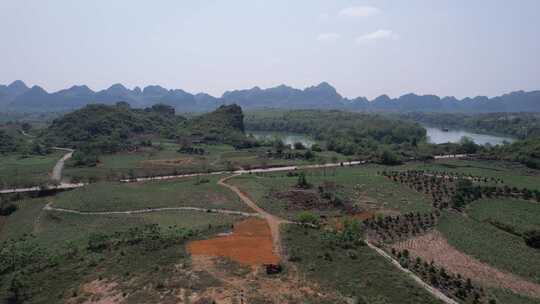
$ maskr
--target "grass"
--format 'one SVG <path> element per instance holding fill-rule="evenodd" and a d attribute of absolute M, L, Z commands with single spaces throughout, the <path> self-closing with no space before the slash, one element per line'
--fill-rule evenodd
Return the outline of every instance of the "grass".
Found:
<path fill-rule="evenodd" d="M 68 241 L 78 244 L 84 244 L 90 234 L 99 232 L 106 233 L 111 233 L 125 230 L 150 224 L 157 224 L 163 227 L 175 226 L 198 231 L 213 231 L 220 227 L 219 231 L 229 227 L 242 217 L 236 216 L 213 214 L 193 211 L 161 212 L 133 215 L 80 215 L 51 211 L 43 213 L 40 224 L 35 234 L 39 243 L 46 245 L 48 247 L 62 246 Z"/>
<path fill-rule="evenodd" d="M 289 225 L 283 229 L 284 244 L 289 254 L 293 253 L 295 258 L 294 263 L 305 277 L 320 284 L 322 290 L 337 291 L 346 296 L 359 299 L 359 303 L 395 303 L 403 304 L 412 303 L 416 304 L 423 303 L 441 303 L 416 284 L 413 280 L 409 278 L 367 246 L 360 246 L 356 248 L 346 250 L 341 248 L 332 250 L 325 246 L 325 241 L 320 230 L 305 228 Z M 355 258 L 351 258 L 354 254 Z"/>
<path fill-rule="evenodd" d="M 10 238 L 18 238 L 26 234 L 32 234 L 35 222 L 41 213 L 43 208 L 47 203 L 45 198 L 35 198 L 33 199 L 26 199 L 16 202 L 18 210 L 5 218 L 4 226 L 0 232 L 0 241 Z"/>
<path fill-rule="evenodd" d="M 325 181 L 331 181 L 342 187 L 341 191 L 354 203 L 364 207 L 365 200 L 375 203 L 377 208 L 396 210 L 403 213 L 412 212 L 427 212 L 431 210 L 431 206 L 429 200 L 421 194 L 393 182 L 384 177 L 377 174 L 378 171 L 382 171 L 386 167 L 371 165 L 365 166 L 310 170 L 306 171 L 308 182 L 316 187 Z M 287 218 L 293 219 L 300 210 L 288 210 L 288 202 L 276 198 L 274 194 L 294 188 L 298 178 L 294 176 L 290 177 L 285 173 L 270 173 L 255 175 L 242 175 L 228 181 L 237 186 L 248 194 L 258 205 L 271 213 Z"/>
<path fill-rule="evenodd" d="M 437 229 L 441 231 L 450 244 L 459 250 L 483 262 L 499 269 L 505 271 L 518 275 L 532 282 L 540 283 L 540 264 L 534 261 L 540 261 L 540 251 L 529 247 L 525 244 L 522 238 L 503 231 L 485 222 L 478 222 L 473 219 L 454 213 L 444 213 L 439 222 Z"/>
<path fill-rule="evenodd" d="M 474 202 L 468 207 L 467 212 L 472 218 L 480 222 L 495 221 L 512 227 L 516 232 L 521 234 L 527 231 L 534 230 L 540 230 L 540 204 L 528 201 L 509 199 L 483 199 Z"/>
<path fill-rule="evenodd" d="M 64 152 L 57 151 L 47 155 L 43 156 L 32 155 L 27 157 L 22 157 L 22 155 L 17 155 L 13 154 L 9 155 L 0 155 L 0 189 L 4 189 L 14 187 L 26 187 L 38 185 L 45 183 L 49 181 L 49 172 L 51 172 L 56 162 L 63 156 Z"/>
<path fill-rule="evenodd" d="M 96 232 L 110 233 L 125 230 L 129 228 L 151 224 L 157 224 L 163 227 L 175 226 L 198 231 L 212 231 L 220 227 L 228 227 L 243 217 L 195 211 L 167 211 L 130 215 L 126 214 L 106 215 L 83 215 L 53 211 L 42 210 L 49 198 L 37 198 L 17 202 L 18 210 L 6 218 L 3 228 L 0 232 L 0 241 L 12 238 L 19 238 L 25 234 L 35 234 L 37 242 L 47 247 L 56 247 L 65 245 L 68 240 L 79 244 L 84 243 L 89 235 Z"/>
<path fill-rule="evenodd" d="M 51 199 L 55 207 L 85 211 L 118 211 L 137 210 L 149 208 L 178 207 L 186 206 L 204 208 L 237 210 L 242 211 L 252 211 L 244 205 L 234 193 L 224 187 L 217 185 L 217 181 L 221 176 L 210 176 L 207 182 L 198 184 L 199 178 L 187 178 L 163 181 L 155 181 L 140 183 L 112 183 L 100 182 L 68 192 L 61 193 Z"/>

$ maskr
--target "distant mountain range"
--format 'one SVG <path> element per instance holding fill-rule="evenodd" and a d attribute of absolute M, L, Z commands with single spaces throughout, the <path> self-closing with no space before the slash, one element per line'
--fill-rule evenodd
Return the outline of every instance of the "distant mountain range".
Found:
<path fill-rule="evenodd" d="M 519 91 L 492 98 L 481 96 L 459 100 L 454 97 L 441 98 L 435 95 L 423 95 L 409 94 L 396 98 L 391 98 L 386 95 L 382 95 L 370 101 L 365 96 L 352 99 L 344 98 L 329 84 L 325 82 L 302 90 L 283 85 L 266 89 L 255 87 L 251 89 L 228 91 L 218 98 L 204 93 L 192 94 L 180 89 L 168 89 L 155 85 L 148 86 L 143 89 L 138 88 L 129 89 L 120 84 L 113 85 L 107 89 L 95 92 L 84 85 L 49 93 L 39 86 L 28 87 L 24 82 L 18 80 L 8 85 L 0 85 L 0 112 L 53 112 L 74 110 L 93 103 L 113 104 L 120 101 L 128 102 L 133 107 L 146 107 L 154 104 L 161 103 L 173 106 L 177 112 L 204 112 L 213 110 L 222 105 L 235 103 L 246 109 L 269 108 L 302 109 L 336 109 L 356 111 L 417 112 L 453 112 L 476 113 L 499 112 L 540 112 L 540 91 L 523 92 Z"/>

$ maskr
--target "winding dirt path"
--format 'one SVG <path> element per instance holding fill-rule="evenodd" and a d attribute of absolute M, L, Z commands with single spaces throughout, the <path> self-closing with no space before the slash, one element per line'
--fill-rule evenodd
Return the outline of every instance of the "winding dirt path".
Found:
<path fill-rule="evenodd" d="M 283 257 L 283 251 L 280 234 L 280 225 L 284 223 L 293 223 L 293 222 L 280 218 L 267 212 L 261 208 L 244 193 L 239 189 L 235 186 L 226 183 L 227 180 L 235 177 L 241 174 L 236 174 L 223 178 L 218 181 L 218 184 L 229 189 L 237 194 L 242 201 L 266 220 L 270 228 L 271 233 L 272 237 L 273 246 L 273 250 L 276 255 L 281 258 Z"/>
<path fill-rule="evenodd" d="M 76 214 L 83 215 L 117 215 L 124 214 L 122 215 L 139 214 L 169 211 L 196 211 L 210 213 L 215 213 L 231 215 L 236 215 L 248 217 L 262 217 L 257 213 L 251 213 L 231 210 L 219 209 L 213 209 L 193 207 L 174 207 L 152 208 L 134 210 L 118 211 L 103 211 L 89 212 L 70 209 L 52 207 L 51 203 L 49 203 L 42 209 L 48 211 L 53 211 Z"/>

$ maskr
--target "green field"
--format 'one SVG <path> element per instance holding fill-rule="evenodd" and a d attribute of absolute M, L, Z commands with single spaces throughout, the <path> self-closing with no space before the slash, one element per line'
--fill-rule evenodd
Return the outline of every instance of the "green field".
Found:
<path fill-rule="evenodd" d="M 442 232 L 450 244 L 459 250 L 479 260 L 495 267 L 501 270 L 516 274 L 533 282 L 540 283 L 540 264 L 534 261 L 540 261 L 540 251 L 529 247 L 525 243 L 522 238 L 516 236 L 503 231 L 487 223 L 479 222 L 456 213 L 444 213 L 439 222 L 437 229 Z"/>
<path fill-rule="evenodd" d="M 139 227 L 150 224 L 157 224 L 164 227 L 175 226 L 198 231 L 213 231 L 220 227 L 228 227 L 234 222 L 243 217 L 195 211 L 164 211 L 140 214 L 87 215 L 74 214 L 56 211 L 42 210 L 49 199 L 39 198 L 17 202 L 18 210 L 8 217 L 4 226 L 0 233 L 0 240 L 6 240 L 10 238 L 17 238 L 27 234 L 33 234 L 38 242 L 47 247 L 53 247 L 65 245 L 66 241 L 72 241 L 78 243 L 84 243 L 90 234 L 98 232 L 107 233 L 126 230 L 133 227 Z"/>
<path fill-rule="evenodd" d="M 362 209 L 372 208 L 398 211 L 402 213 L 413 212 L 429 212 L 431 208 L 430 202 L 425 196 L 410 189 L 393 182 L 386 178 L 377 174 L 378 171 L 383 171 L 385 167 L 373 165 L 354 167 L 345 167 L 326 169 L 306 170 L 307 179 L 315 188 L 326 181 L 334 182 L 340 187 L 339 191 L 343 193 L 347 199 L 356 204 Z M 290 177 L 284 172 L 255 175 L 244 175 L 234 178 L 228 181 L 237 186 L 255 200 L 259 206 L 272 213 L 292 220 L 299 211 L 287 209 L 288 205 L 287 201 L 275 197 L 275 193 L 286 191 L 294 188 L 298 178 L 294 176 Z"/>
<path fill-rule="evenodd" d="M 524 188 L 540 190 L 540 171 L 527 168 L 516 163 L 488 161 L 481 161 L 459 160 L 448 159 L 446 160 L 439 160 L 428 163 L 409 163 L 395 168 L 398 170 L 402 169 L 407 170 L 412 169 L 419 170 L 442 171 L 456 173 L 469 174 L 477 176 L 498 178 L 502 179 L 505 184 L 511 187 Z"/>
<path fill-rule="evenodd" d="M 35 223 L 47 202 L 45 198 L 38 198 L 34 199 L 25 199 L 16 202 L 18 210 L 5 218 L 5 223 L 3 227 L 0 231 L 0 241 L 10 238 L 17 238 L 27 234 L 33 233 Z"/>
<path fill-rule="evenodd" d="M 216 181 L 223 176 L 212 176 L 205 182 L 201 183 L 202 178 L 186 178 L 162 181 L 156 181 L 140 183 L 111 183 L 102 182 L 91 184 L 83 188 L 61 193 L 50 199 L 54 207 L 84 211 L 120 211 L 137 210 L 149 208 L 178 207 L 192 207 L 246 211 L 252 211 L 242 203 L 236 195 L 226 188 L 218 185 Z"/>
<path fill-rule="evenodd" d="M 474 202 L 468 207 L 467 212 L 471 218 L 481 222 L 494 221 L 510 226 L 519 234 L 532 230 L 540 230 L 540 203 L 510 199 L 483 199 Z"/>
<path fill-rule="evenodd" d="M 0 189 L 4 189 L 14 187 L 25 187 L 39 185 L 49 181 L 49 174 L 52 170 L 56 162 L 66 153 L 64 152 L 57 151 L 47 155 L 41 156 L 31 155 L 27 157 L 23 157 L 20 155 L 0 155 Z"/>
<path fill-rule="evenodd" d="M 312 161 L 266 158 L 267 148 L 263 147 L 241 150 L 235 150 L 231 145 L 214 145 L 202 144 L 195 147 L 205 149 L 205 155 L 193 155 L 177 152 L 178 144 L 169 141 L 165 141 L 160 144 L 156 141 L 155 146 L 161 146 L 162 150 L 148 149 L 130 153 L 124 152 L 99 156 L 100 164 L 95 167 L 74 167 L 73 162 L 69 162 L 64 172 L 66 176 L 76 180 L 118 180 L 124 178 L 182 174 L 186 173 L 231 170 L 256 167 L 311 164 L 317 162 L 346 161 L 344 157 L 334 152 L 318 152 L 316 158 Z"/>
<path fill-rule="evenodd" d="M 337 291 L 346 296 L 358 299 L 360 303 L 391 303 L 400 304 L 441 303 L 416 284 L 412 279 L 408 278 L 387 261 L 367 246 L 361 246 L 351 249 L 337 248 L 333 250 L 324 246 L 325 240 L 320 230 L 299 227 L 290 225 L 283 228 L 284 245 L 289 255 L 294 255 L 296 261 L 294 263 L 306 278 L 318 282 L 323 290 Z"/>

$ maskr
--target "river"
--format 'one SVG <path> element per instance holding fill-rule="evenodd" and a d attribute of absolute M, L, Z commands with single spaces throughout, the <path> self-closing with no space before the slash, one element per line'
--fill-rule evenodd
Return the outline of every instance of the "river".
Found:
<path fill-rule="evenodd" d="M 468 137 L 472 139 L 476 144 L 483 145 L 488 144 L 495 145 L 499 145 L 506 141 L 510 143 L 514 141 L 514 139 L 508 137 L 504 137 L 484 134 L 474 133 L 462 130 L 452 130 L 444 131 L 439 128 L 424 126 L 427 132 L 428 142 L 436 144 L 447 143 L 456 143 L 460 141 L 462 137 Z"/>

